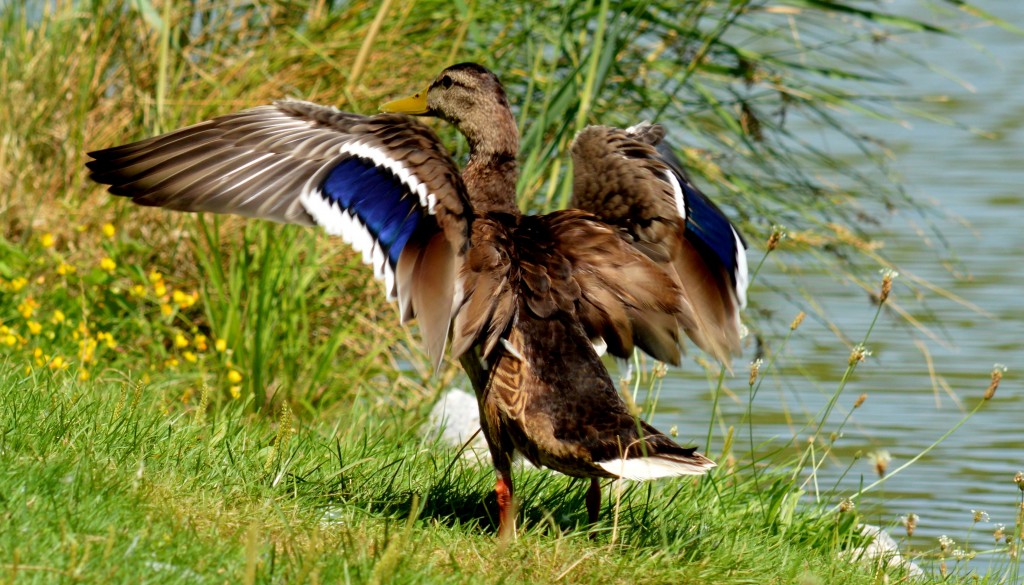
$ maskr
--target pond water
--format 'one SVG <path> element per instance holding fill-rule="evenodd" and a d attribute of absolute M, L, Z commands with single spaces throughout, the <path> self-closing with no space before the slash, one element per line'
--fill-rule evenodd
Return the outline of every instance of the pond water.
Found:
<path fill-rule="evenodd" d="M 899 215 L 886 221 L 877 236 L 885 242 L 884 253 L 901 268 L 893 299 L 935 333 L 934 339 L 908 328 L 904 320 L 884 312 L 866 346 L 874 353 L 857 370 L 824 428 L 826 436 L 839 425 L 861 392 L 869 395 L 863 406 L 854 411 L 820 476 L 822 498 L 848 464 L 853 467 L 840 484 L 840 493 L 849 494 L 878 478 L 868 457 L 853 463 L 855 453 L 885 450 L 891 455 L 890 472 L 915 456 L 955 425 L 982 397 L 995 362 L 1009 367 L 995 399 L 947 440 L 859 502 L 860 509 L 899 538 L 904 532 L 895 524 L 901 515 L 915 512 L 921 519 L 912 544 L 916 549 L 936 548 L 938 535 L 947 534 L 962 545 L 972 523 L 972 510 L 986 510 L 992 521 L 975 526 L 972 548 L 983 549 L 992 545 L 991 533 L 998 522 L 1012 527 L 1020 494 L 1011 478 L 1024 467 L 1024 401 L 1020 382 L 1024 359 L 1024 228 L 1024 160 L 1024 37 L 993 26 L 963 29 L 964 35 L 984 48 L 977 50 L 956 38 L 915 39 L 921 57 L 970 85 L 972 91 L 947 78 L 904 62 L 878 63 L 906 81 L 906 95 L 947 95 L 950 101 L 926 105 L 927 110 L 989 134 L 985 136 L 947 125 L 917 120 L 910 129 L 871 120 L 857 122 L 867 131 L 884 137 L 895 153 L 894 167 L 913 196 L 933 202 L 950 217 L 935 219 L 937 232 L 948 241 L 948 252 L 927 247 L 937 239 L 928 226 Z M 754 402 L 754 442 L 774 439 L 779 446 L 796 434 L 802 446 L 815 428 L 803 429 L 829 400 L 846 366 L 851 347 L 820 322 L 807 318 L 781 359 L 782 373 L 767 378 Z M 678 423 L 682 437 L 704 445 L 713 397 L 705 376 L 693 365 L 671 372 L 662 393 L 655 422 L 664 428 Z M 861 288 L 825 272 L 800 274 L 801 282 L 854 344 L 864 335 L 875 309 Z M 737 398 L 720 397 L 725 422 L 739 426 L 747 407 L 747 366 L 754 353 L 750 350 L 736 363 L 737 375 L 726 382 Z M 784 281 L 769 264 L 750 294 L 787 324 L 800 307 L 763 284 Z M 1024 25 L 1024 3 L 993 0 L 975 3 L 1017 26 Z M 905 285 L 911 275 L 924 278 L 964 300 L 960 303 L 930 291 L 919 301 Z M 928 20 L 930 15 L 911 12 L 919 3 L 901 0 L 887 5 Z M 721 452 L 724 432 L 716 427 L 711 452 Z M 747 445 L 747 427 L 737 428 L 737 445 Z M 863 274 L 863 279 L 880 284 L 880 274 Z M 749 257 L 755 265 L 762 253 L 754 249 Z M 982 571 L 988 561 L 981 557 L 973 563 Z"/>

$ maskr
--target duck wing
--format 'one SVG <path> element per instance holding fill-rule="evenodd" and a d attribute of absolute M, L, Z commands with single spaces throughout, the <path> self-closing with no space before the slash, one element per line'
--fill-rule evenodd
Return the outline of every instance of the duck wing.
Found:
<path fill-rule="evenodd" d="M 600 126 L 588 126 L 576 137 L 571 149 L 574 166 L 574 206 L 592 213 L 617 230 L 622 238 L 653 261 L 680 286 L 687 310 L 679 316 L 678 323 L 696 345 L 726 365 L 740 350 L 741 328 L 739 310 L 745 306 L 747 282 L 746 243 L 724 213 L 689 181 L 678 160 L 663 139 L 665 130 L 660 126 L 645 123 L 627 130 Z"/>
<path fill-rule="evenodd" d="M 109 187 L 111 194 L 128 197 L 137 204 L 183 211 L 225 213 L 321 228 L 351 244 L 384 282 L 389 300 L 398 299 L 402 322 L 417 315 L 426 349 L 436 364 L 440 362 L 455 308 L 461 304 L 455 277 L 468 246 L 473 212 L 459 170 L 432 130 L 410 118 L 393 114 L 362 116 L 302 101 L 279 101 L 273 104 L 233 113 L 146 140 L 89 153 L 90 178 Z"/>
<path fill-rule="evenodd" d="M 680 288 L 669 275 L 621 237 L 618 231 L 592 214 L 574 208 L 539 216 L 517 216 L 487 213 L 476 218 L 469 252 L 463 265 L 464 305 L 459 309 L 454 326 L 452 353 L 457 356 L 479 342 L 487 358 L 523 310 L 539 320 L 568 315 L 579 321 L 590 338 L 603 338 L 614 355 L 629 356 L 635 345 L 661 361 L 679 363 L 679 321 L 688 310 Z"/>

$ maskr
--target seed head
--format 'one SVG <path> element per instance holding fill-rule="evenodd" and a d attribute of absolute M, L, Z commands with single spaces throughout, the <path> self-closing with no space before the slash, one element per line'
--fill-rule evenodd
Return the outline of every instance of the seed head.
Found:
<path fill-rule="evenodd" d="M 855 409 L 860 407 L 865 401 L 868 396 L 867 393 L 862 393 L 857 399 L 854 404 L 853 407 Z"/>
<path fill-rule="evenodd" d="M 950 549 L 955 545 L 955 541 L 946 535 L 943 535 L 938 538 L 941 552 L 945 552 Z"/>
<path fill-rule="evenodd" d="M 749 386 L 753 386 L 757 380 L 759 373 L 759 371 L 763 363 L 762 359 L 758 358 L 751 363 L 750 367 Z"/>
<path fill-rule="evenodd" d="M 994 541 L 997 543 L 1006 537 L 1005 528 L 1004 524 L 1001 523 L 996 525 L 996 527 L 993 533 Z"/>
<path fill-rule="evenodd" d="M 791 323 L 790 328 L 791 331 L 795 331 L 803 322 L 806 316 L 805 312 L 800 311 Z"/>
<path fill-rule="evenodd" d="M 915 531 L 918 524 L 919 518 L 918 514 L 911 513 L 901 518 L 901 522 L 904 526 L 908 537 L 912 537 Z"/>
<path fill-rule="evenodd" d="M 850 498 L 845 498 L 840 502 L 839 507 L 839 511 L 842 513 L 846 513 L 851 511 L 855 509 L 855 504 Z"/>
<path fill-rule="evenodd" d="M 999 364 L 994 364 L 991 374 L 991 381 L 984 395 L 984 400 L 990 400 L 994 395 L 1004 374 L 1007 370 L 1006 366 Z"/>
<path fill-rule="evenodd" d="M 785 238 L 785 228 L 779 225 L 775 225 L 766 245 L 768 251 L 772 251 L 777 248 L 780 241 Z"/>
<path fill-rule="evenodd" d="M 1019 489 L 1024 493 L 1024 471 L 1018 471 L 1014 477 L 1014 481 Z"/>
<path fill-rule="evenodd" d="M 877 450 L 869 455 L 869 457 L 873 463 L 877 474 L 880 478 L 885 476 L 888 466 L 892 459 L 890 453 L 886 450 Z"/>
<path fill-rule="evenodd" d="M 884 303 L 888 298 L 891 292 L 893 279 L 898 276 L 898 272 L 891 269 L 884 269 L 882 272 L 883 276 L 881 290 L 879 297 L 879 304 Z"/>
<path fill-rule="evenodd" d="M 989 522 L 990 517 L 988 513 L 982 510 L 975 510 L 971 509 L 973 521 L 974 523 L 981 522 Z"/>
<path fill-rule="evenodd" d="M 872 355 L 871 351 L 867 350 L 863 344 L 859 344 L 852 349 L 847 365 L 852 366 L 865 361 L 868 357 Z"/>

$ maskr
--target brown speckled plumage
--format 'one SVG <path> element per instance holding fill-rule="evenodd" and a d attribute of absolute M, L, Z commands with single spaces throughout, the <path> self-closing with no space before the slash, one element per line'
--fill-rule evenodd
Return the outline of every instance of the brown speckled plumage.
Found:
<path fill-rule="evenodd" d="M 499 79 L 478 64 L 460 64 L 444 70 L 423 93 L 385 105 L 389 110 L 441 117 L 457 126 L 470 143 L 471 155 L 461 175 L 433 132 L 411 118 L 394 114 L 362 116 L 302 102 L 282 102 L 229 115 L 148 140 L 92 153 L 91 177 L 137 203 L 181 210 L 231 213 L 305 225 L 317 224 L 356 241 L 381 273 L 393 278 L 402 318 L 417 317 L 431 355 L 438 356 L 449 336 L 453 355 L 461 359 L 480 400 L 483 427 L 497 469 L 501 532 L 508 535 L 514 527 L 510 462 L 515 450 L 533 462 L 575 477 L 593 478 L 587 500 L 590 520 L 596 520 L 601 497 L 596 479 L 623 476 L 640 478 L 703 473 L 715 464 L 690 448 L 684 448 L 630 413 L 589 340 L 603 338 L 614 355 L 629 356 L 636 346 L 663 361 L 679 362 L 680 328 L 721 359 L 736 348 L 731 331 L 716 343 L 712 324 L 703 323 L 679 252 L 681 227 L 662 176 L 664 164 L 652 147 L 663 131 L 652 125 L 634 133 L 601 128 L 584 130 L 574 145 L 576 209 L 524 217 L 515 205 L 518 132 Z M 383 170 L 397 188 L 419 222 L 396 262 L 376 253 L 379 246 L 364 214 L 368 194 L 346 195 L 325 184 L 326 177 L 355 158 L 360 160 L 356 178 Z M 338 202 L 355 196 L 351 211 Z M 352 221 L 374 237 L 368 242 Z"/>

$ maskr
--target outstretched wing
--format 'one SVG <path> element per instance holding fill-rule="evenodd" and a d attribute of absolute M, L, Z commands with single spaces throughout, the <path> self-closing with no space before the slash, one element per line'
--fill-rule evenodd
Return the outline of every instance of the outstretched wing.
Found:
<path fill-rule="evenodd" d="M 386 284 L 388 298 L 398 300 L 403 321 L 417 315 L 427 351 L 436 363 L 440 362 L 454 309 L 460 304 L 455 281 L 461 259 L 468 247 L 472 210 L 458 169 L 432 130 L 402 115 L 361 116 L 306 102 L 282 101 L 231 114 L 142 141 L 89 153 L 93 160 L 87 163 L 93 180 L 108 185 L 110 193 L 131 198 L 134 203 L 184 211 L 226 213 L 310 226 L 317 225 L 351 243 Z"/>
<path fill-rule="evenodd" d="M 603 221 L 618 229 L 623 238 L 655 262 L 679 284 L 688 310 L 678 318 L 678 323 L 696 344 L 726 365 L 740 350 L 741 328 L 739 310 L 745 306 L 747 281 L 746 244 L 721 210 L 691 184 L 675 156 L 663 141 L 664 131 L 659 125 L 642 124 L 627 130 L 598 126 L 586 127 L 576 138 L 572 147 L 574 167 L 574 206 L 595 214 Z"/>

